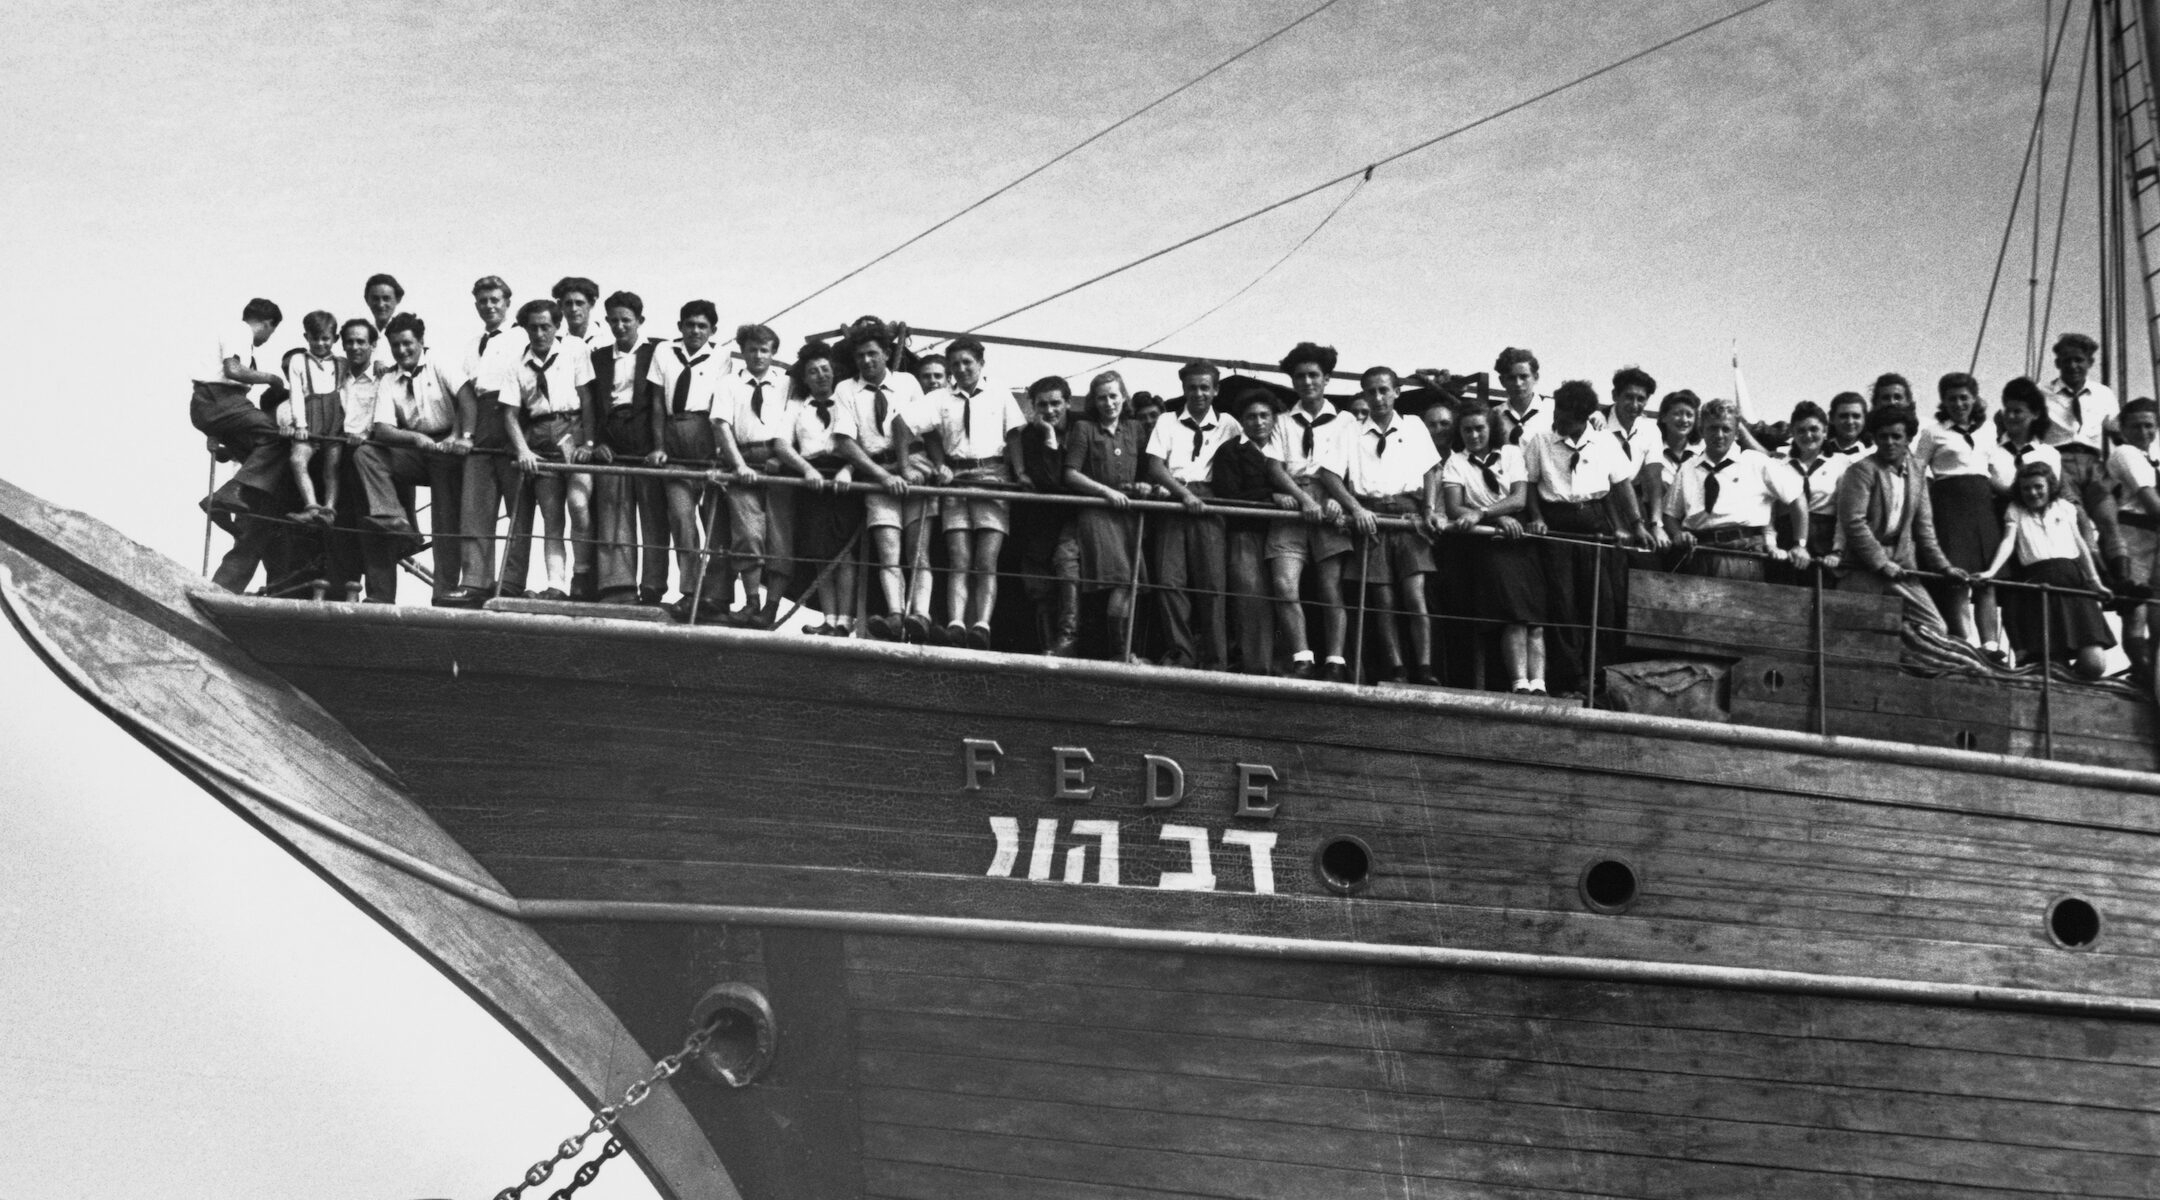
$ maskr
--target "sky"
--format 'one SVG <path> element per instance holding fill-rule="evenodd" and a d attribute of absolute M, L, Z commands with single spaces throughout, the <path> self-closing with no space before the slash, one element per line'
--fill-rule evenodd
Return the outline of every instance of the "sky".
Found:
<path fill-rule="evenodd" d="M 289 317 L 268 350 L 297 346 L 301 313 L 359 315 L 362 280 L 389 270 L 440 347 L 477 332 L 468 288 L 483 273 L 504 276 L 522 301 L 569 273 L 642 294 L 656 335 L 686 299 L 714 299 L 726 325 L 762 319 L 1297 17 L 1318 0 L 1102 0 L 1083 6 L 965 0 L 623 2 L 53 3 L 13 12 L 0 52 L 0 332 L 12 383 L 0 475 L 190 564 L 200 561 L 204 450 L 185 420 L 187 380 L 251 295 L 276 299 Z M 1640 362 L 1665 386 L 1728 393 L 1736 341 L 1759 410 L 1775 414 L 1899 370 L 1920 383 L 1967 366 L 2038 93 L 2044 0 L 1786 0 L 1381 170 L 1308 245 L 1243 295 L 1160 350 L 1272 361 L 1299 339 L 1338 345 L 1344 366 L 1485 370 L 1505 345 L 1536 350 L 1548 385 Z M 36 1099 L 5 1136 L 0 1199 L 133 1194 L 383 1196 L 488 1194 L 579 1122 L 571 1096 L 464 998 L 301 869 L 107 725 L 10 641 L 0 652 L 0 1093 Z M 776 324 L 787 344 L 863 313 L 961 329 L 1553 86 L 1738 6 L 1735 0 L 1342 0 L 1300 29 Z M 1344 197 L 1332 189 L 988 331 L 1126 347 L 1155 341 L 1247 287 Z M 2080 147 L 2052 329 L 2095 329 L 2091 146 Z M 1989 395 L 2025 367 L 2030 230 L 2021 226 L 1978 372 Z M 1015 384 L 1100 361 L 993 348 L 991 377 Z M 2066 85 L 2048 120 L 2048 228 L 2071 118 Z M 1132 386 L 1175 391 L 1172 367 L 1133 366 Z M 587 1195 L 650 1194 L 619 1171 Z"/>

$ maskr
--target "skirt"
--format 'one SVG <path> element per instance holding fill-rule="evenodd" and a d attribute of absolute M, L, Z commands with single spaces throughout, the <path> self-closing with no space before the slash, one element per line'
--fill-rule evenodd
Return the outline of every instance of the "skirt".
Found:
<path fill-rule="evenodd" d="M 1133 560 L 1137 514 L 1110 509 L 1082 508 L 1072 519 L 1068 534 L 1077 545 L 1081 588 L 1086 591 L 1129 586 L 1133 578 Z"/>
<path fill-rule="evenodd" d="M 1542 625 L 1546 618 L 1543 580 L 1534 543 L 1495 537 L 1463 536 L 1449 539 L 1447 563 L 1441 570 L 1463 579 L 1469 615 L 1482 619 L 1485 632 L 1499 625 L 1515 624 Z"/>
<path fill-rule="evenodd" d="M 2088 596 L 2034 593 L 2017 589 L 2005 589 L 2005 597 L 2014 597 L 2014 602 L 2008 604 L 2011 628 L 2020 652 L 2036 656 L 2042 652 L 2042 615 L 2045 611 L 2047 647 L 2054 660 L 2064 659 L 2083 646 L 2113 647 L 2117 644 L 2096 600 Z M 2023 565 L 2022 576 L 2026 582 L 2073 588 L 2088 586 L 2076 562 L 2069 559 L 2045 559 Z"/>
<path fill-rule="evenodd" d="M 1996 512 L 1992 487 L 1984 475 L 1959 475 L 1934 479 L 1930 483 L 1930 499 L 1938 541 L 1943 552 L 1953 566 L 1970 571 L 1984 571 L 1992 562 L 2000 544 L 2001 524 Z"/>

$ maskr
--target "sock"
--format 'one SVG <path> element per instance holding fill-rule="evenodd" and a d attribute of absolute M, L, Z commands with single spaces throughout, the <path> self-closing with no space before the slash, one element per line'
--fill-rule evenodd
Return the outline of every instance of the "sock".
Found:
<path fill-rule="evenodd" d="M 1517 677 L 1513 685 L 1513 690 L 1527 690 L 1531 684 L 1527 677 Z"/>
<path fill-rule="evenodd" d="M 1546 684 L 1544 679 L 1540 677 L 1528 681 L 1528 685 L 1534 693 L 1544 693 L 1546 690 Z"/>
<path fill-rule="evenodd" d="M 1345 657 L 1341 655 L 1329 655 L 1326 660 L 1327 663 L 1333 665 L 1347 665 L 1347 661 Z"/>
<path fill-rule="evenodd" d="M 1291 662 L 1299 662 L 1310 663 L 1314 661 L 1314 656 L 1313 651 L 1308 650 L 1292 653 Z"/>

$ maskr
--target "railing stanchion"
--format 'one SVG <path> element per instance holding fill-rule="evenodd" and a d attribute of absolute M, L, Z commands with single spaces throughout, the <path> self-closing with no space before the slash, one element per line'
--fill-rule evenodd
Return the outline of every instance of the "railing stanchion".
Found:
<path fill-rule="evenodd" d="M 2051 685 L 2053 668 L 2051 587 L 2037 584 L 2034 597 L 2040 608 L 2039 620 L 2041 649 L 2040 664 L 2041 671 L 2040 726 L 2042 758 L 2049 759 L 2053 758 Z"/>
<path fill-rule="evenodd" d="M 1352 633 L 1351 683 L 1357 684 L 1362 682 L 1362 653 L 1366 620 L 1367 577 L 1368 573 L 1372 536 L 1359 535 L 1358 600 L 1355 624 Z"/>
<path fill-rule="evenodd" d="M 856 550 L 856 568 L 854 586 L 854 622 L 848 636 L 858 639 L 868 637 L 865 628 L 868 616 L 869 596 L 873 584 L 872 573 L 881 569 L 876 566 L 877 556 L 873 547 L 874 533 L 866 524 L 863 529 L 863 537 Z M 905 509 L 903 500 L 901 511 L 901 533 L 905 527 Z"/>
<path fill-rule="evenodd" d="M 202 551 L 202 574 L 207 577 L 210 573 L 210 563 L 214 520 L 211 497 L 215 495 L 217 458 L 214 450 L 208 452 L 208 475 L 205 492 L 205 520 Z"/>
<path fill-rule="evenodd" d="M 494 596 L 500 599 L 505 585 L 504 573 L 512 542 L 517 536 L 517 517 L 528 482 L 526 474 L 520 469 L 507 511 L 503 514 L 507 518 L 505 534 L 498 549 L 495 570 L 497 578 L 494 587 Z M 489 519 L 492 525 L 493 518 L 492 513 Z M 540 520 L 536 512 L 536 523 Z"/>
<path fill-rule="evenodd" d="M 1824 585 L 1824 569 L 1819 562 L 1811 566 L 1811 575 L 1813 614 L 1813 652 L 1815 671 L 1815 685 L 1813 690 L 1814 732 L 1827 735 L 1827 666 Z"/>
<path fill-rule="evenodd" d="M 1131 661 L 1135 630 L 1139 615 L 1139 594 L 1141 574 L 1145 555 L 1146 511 L 1142 510 L 1136 514 L 1132 552 L 1133 560 L 1127 599 L 1127 614 L 1124 624 L 1123 643 L 1118 662 L 1127 663 Z"/>
<path fill-rule="evenodd" d="M 1600 621 L 1600 605 L 1602 589 L 1602 567 L 1605 548 L 1601 542 L 1591 542 L 1593 569 L 1586 652 L 1583 708 L 1595 708 L 1595 697 L 1598 656 L 1597 640 Z"/>
<path fill-rule="evenodd" d="M 707 495 L 718 489 L 708 482 L 693 500 L 693 517 L 698 533 L 699 549 L 694 559 L 691 577 L 683 582 L 687 609 L 686 623 L 693 626 L 697 624 L 703 604 L 703 588 L 708 571 L 714 529 L 717 524 L 718 505 L 712 518 L 708 519 L 705 512 Z"/>

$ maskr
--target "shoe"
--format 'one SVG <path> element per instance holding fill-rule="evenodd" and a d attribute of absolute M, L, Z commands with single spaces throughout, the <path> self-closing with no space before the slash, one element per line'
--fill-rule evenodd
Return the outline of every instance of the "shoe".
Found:
<path fill-rule="evenodd" d="M 569 599 L 584 602 L 592 602 L 597 599 L 598 593 L 595 575 L 591 572 L 573 572 L 568 595 Z"/>
<path fill-rule="evenodd" d="M 1318 679 L 1329 682 L 1347 682 L 1349 678 L 1347 664 L 1343 663 L 1330 662 L 1322 665 L 1319 672 Z"/>
<path fill-rule="evenodd" d="M 943 628 L 943 635 L 946 644 L 957 647 L 967 645 L 968 635 L 967 627 L 958 621 L 950 621 Z"/>
<path fill-rule="evenodd" d="M 828 624 L 819 624 L 819 625 L 803 627 L 801 631 L 805 636 L 828 636 L 832 631 L 832 627 Z"/>
<path fill-rule="evenodd" d="M 987 624 L 978 624 L 969 627 L 966 632 L 966 646 L 971 649 L 986 651 L 991 649 L 992 630 Z"/>
<path fill-rule="evenodd" d="M 636 590 L 627 586 L 618 586 L 597 591 L 593 597 L 595 603 L 613 605 L 627 605 L 636 601 Z"/>
<path fill-rule="evenodd" d="M 568 593 L 561 589 L 550 587 L 542 591 L 532 598 L 536 600 L 562 602 L 567 601 L 571 598 Z"/>
<path fill-rule="evenodd" d="M 867 618 L 864 626 L 867 636 L 873 640 L 884 641 L 898 640 L 900 633 L 898 621 L 894 618 L 884 615 L 874 615 Z"/>
<path fill-rule="evenodd" d="M 642 587 L 636 590 L 635 599 L 636 603 L 643 606 L 659 606 L 664 598 L 664 589 L 646 588 Z"/>
<path fill-rule="evenodd" d="M 677 601 L 660 606 L 678 622 L 686 623 L 690 621 L 694 606 L 694 602 L 688 597 L 681 597 Z"/>
<path fill-rule="evenodd" d="M 1383 681 L 1390 683 L 1406 683 L 1409 679 L 1409 672 L 1405 667 L 1398 665 L 1387 668 L 1383 676 Z"/>
<path fill-rule="evenodd" d="M 1529 695 L 1534 694 L 1528 686 L 1524 685 L 1520 685 L 1511 688 L 1510 693 L 1514 695 Z"/>
<path fill-rule="evenodd" d="M 1439 686 L 1441 681 L 1433 670 L 1428 666 L 1421 666 L 1411 673 L 1410 681 L 1413 685 L 1422 686 Z"/>
<path fill-rule="evenodd" d="M 1285 677 L 1294 679 L 1307 680 L 1315 679 L 1316 674 L 1316 666 L 1312 661 L 1302 660 L 1294 660 L 1289 666 Z"/>
<path fill-rule="evenodd" d="M 463 586 L 449 590 L 435 598 L 434 604 L 441 607 L 472 608 L 480 608 L 489 597 L 490 593 L 485 589 L 469 586 Z"/>
<path fill-rule="evenodd" d="M 931 637 L 931 625 L 926 616 L 910 613 L 902 619 L 902 628 L 905 641 L 918 644 L 927 644 Z"/>
<path fill-rule="evenodd" d="M 531 594 L 526 588 L 504 586 L 498 592 L 499 598 L 512 599 L 523 599 L 530 598 Z"/>

